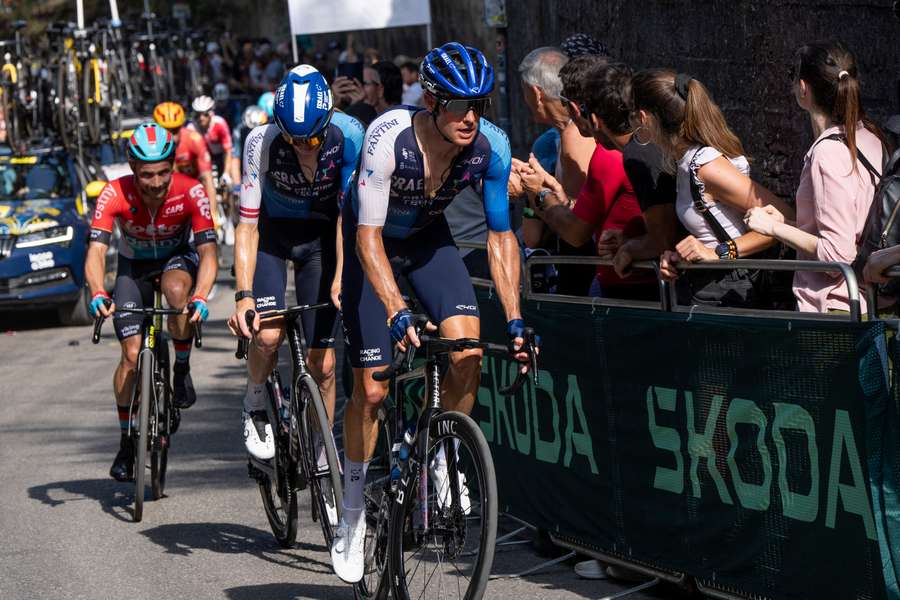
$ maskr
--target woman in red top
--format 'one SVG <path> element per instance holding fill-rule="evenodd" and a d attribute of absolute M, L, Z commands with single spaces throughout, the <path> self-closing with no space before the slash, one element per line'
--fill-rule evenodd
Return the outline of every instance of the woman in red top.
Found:
<path fill-rule="evenodd" d="M 527 188 L 540 191 L 534 196 L 534 210 L 549 227 L 569 244 L 577 246 L 591 239 L 603 246 L 611 236 L 619 240 L 643 235 L 646 231 L 639 204 L 624 168 L 621 149 L 630 141 L 631 135 L 628 114 L 631 70 L 625 65 L 607 62 L 604 58 L 583 55 L 564 66 L 564 98 L 571 117 L 584 135 L 592 135 L 598 143 L 590 162 L 586 180 L 572 209 L 568 209 L 568 199 L 560 183 L 544 170 L 532 154 L 528 164 L 515 160 L 514 165 Z M 591 289 L 591 295 L 635 299 L 658 299 L 655 275 L 651 272 L 640 273 L 624 278 L 618 276 L 611 266 L 600 266 Z"/>

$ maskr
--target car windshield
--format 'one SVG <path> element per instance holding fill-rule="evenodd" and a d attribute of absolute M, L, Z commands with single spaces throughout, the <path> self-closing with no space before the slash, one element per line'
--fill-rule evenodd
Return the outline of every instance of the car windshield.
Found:
<path fill-rule="evenodd" d="M 35 157 L 23 157 L 15 159 L 0 162 L 0 200 L 9 201 L 66 197 L 72 195 L 71 181 L 65 166 L 58 160 L 51 158 L 38 162 Z"/>

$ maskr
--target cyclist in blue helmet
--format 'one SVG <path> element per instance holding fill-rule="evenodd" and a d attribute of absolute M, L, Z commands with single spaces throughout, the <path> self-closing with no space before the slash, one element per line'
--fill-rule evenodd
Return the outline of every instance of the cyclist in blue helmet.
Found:
<path fill-rule="evenodd" d="M 141 316 L 127 310 L 153 305 L 153 281 L 147 274 L 160 273 L 160 287 L 170 307 L 184 310 L 190 301 L 196 308 L 191 321 L 205 320 L 208 316 L 207 297 L 214 283 L 217 271 L 216 235 L 211 218 L 209 201 L 202 185 L 196 180 L 174 171 L 175 140 L 170 132 L 156 123 L 146 123 L 137 127 L 128 142 L 128 160 L 133 173 L 108 182 L 96 200 L 85 266 L 85 275 L 92 297 L 89 309 L 92 316 L 112 316 L 116 334 L 121 346 L 121 356 L 113 381 L 121 434 L 119 450 L 109 474 L 119 482 L 131 479 L 134 472 L 134 446 L 129 435 L 130 397 L 140 345 Z M 193 333 L 186 313 L 168 318 L 168 328 L 175 352 L 173 371 L 174 402 L 177 408 L 188 408 L 195 402 L 196 394 L 190 376 L 189 359 Z M 103 288 L 106 256 L 115 225 L 121 232 L 115 287 L 112 299 Z"/>
<path fill-rule="evenodd" d="M 264 92 L 259 98 L 257 102 L 257 106 L 263 109 L 266 113 L 269 119 L 271 120 L 273 116 L 273 106 L 275 93 L 271 92 Z"/>
<path fill-rule="evenodd" d="M 265 382 L 274 367 L 278 349 L 285 335 L 282 319 L 255 322 L 251 333 L 244 316 L 249 309 L 261 313 L 286 307 L 287 261 L 293 262 L 297 304 L 339 303 L 340 263 L 338 240 L 340 206 L 357 170 L 364 129 L 355 119 L 333 110 L 331 91 L 324 77 L 310 65 L 298 65 L 286 75 L 274 93 L 272 121 L 254 128 L 244 143 L 239 222 L 236 229 L 235 244 L 236 307 L 228 323 L 233 333 L 253 338 L 248 358 L 248 384 L 244 400 L 243 435 L 247 452 L 264 461 L 276 453 L 271 427 L 266 411 Z M 335 397 L 335 370 L 334 343 L 338 321 L 336 308 L 304 312 L 301 318 L 308 349 L 307 364 L 321 391 L 329 415 L 333 420 Z M 331 506 L 327 517 L 336 525 L 336 506 Z"/>
<path fill-rule="evenodd" d="M 491 273 L 506 314 L 513 353 L 517 360 L 528 360 L 521 348 L 524 327 L 519 306 L 520 249 L 510 226 L 507 187 L 512 156 L 506 134 L 485 118 L 494 84 L 494 70 L 480 51 L 453 41 L 430 51 L 421 64 L 420 75 L 426 109 L 404 106 L 383 112 L 367 129 L 358 182 L 343 212 L 343 249 L 342 316 L 348 342 L 346 352 L 354 369 L 353 394 L 344 414 L 344 510 L 331 551 L 333 566 L 338 577 L 352 583 L 360 580 L 364 571 L 365 505 L 363 491 L 367 466 L 378 437 L 377 413 L 388 391 L 388 383 L 375 381 L 372 375 L 389 364 L 394 343 L 420 345 L 413 326 L 413 316 L 397 286 L 397 278 L 404 275 L 421 303 L 445 338 L 479 337 L 479 311 L 470 277 L 452 238 L 443 211 L 461 190 L 474 185 L 482 193 L 488 230 L 487 244 Z M 442 396 L 447 409 L 468 413 L 473 405 L 481 370 L 481 350 L 453 353 Z M 432 479 L 438 502 L 447 502 L 448 479 L 443 453 L 433 466 Z M 464 491 L 463 511 L 471 507 Z"/>

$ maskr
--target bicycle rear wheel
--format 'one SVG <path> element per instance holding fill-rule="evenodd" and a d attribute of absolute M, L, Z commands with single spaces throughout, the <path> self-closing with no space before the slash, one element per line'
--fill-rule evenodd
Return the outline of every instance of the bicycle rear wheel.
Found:
<path fill-rule="evenodd" d="M 306 470 L 312 502 L 312 520 L 318 520 L 321 525 L 326 546 L 330 548 L 334 535 L 334 530 L 342 513 L 342 489 L 341 474 L 334 440 L 326 411 L 317 385 L 313 378 L 308 374 L 301 377 L 296 386 L 295 398 L 299 401 L 299 405 L 305 407 L 301 426 L 302 444 L 301 460 L 306 461 Z M 335 523 L 330 522 L 329 512 L 335 516 Z"/>
<path fill-rule="evenodd" d="M 57 73 L 56 108 L 56 127 L 65 148 L 72 150 L 77 136 L 77 130 L 81 117 L 79 113 L 77 94 L 77 87 L 74 82 L 76 71 L 69 55 L 65 54 L 59 64 Z"/>
<path fill-rule="evenodd" d="M 153 378 L 154 366 L 154 359 L 152 351 L 148 349 L 143 349 L 139 357 L 140 401 L 137 437 L 132 434 L 136 447 L 136 453 L 134 471 L 135 484 L 134 507 L 134 521 L 139 523 L 142 519 L 145 491 L 149 436 L 149 415 L 152 408 L 155 391 Z"/>
<path fill-rule="evenodd" d="M 152 417 L 156 425 L 152 448 L 150 455 L 151 489 L 153 499 L 157 500 L 163 497 L 166 482 L 167 460 L 171 437 L 171 420 L 173 416 L 173 410 L 170 384 L 170 374 L 169 353 L 167 341 L 162 334 L 158 332 L 156 341 L 159 353 L 155 380 L 156 402 Z M 152 422 L 149 430 L 154 431 Z"/>
<path fill-rule="evenodd" d="M 270 404 L 270 413 L 272 421 L 272 430 L 275 437 L 275 455 L 271 461 L 273 470 L 278 476 L 274 479 L 251 466 L 257 480 L 266 515 L 273 533 L 280 546 L 290 548 L 295 544 L 298 528 L 298 508 L 296 484 L 296 464 L 291 460 L 289 435 L 282 429 L 275 394 L 280 392 L 280 381 L 274 373 L 277 386 L 270 383 L 266 385 Z"/>
<path fill-rule="evenodd" d="M 81 91 L 82 105 L 88 136 L 88 141 L 93 144 L 99 143 L 101 138 L 101 117 L 102 105 L 100 73 L 100 67 L 96 59 L 92 59 L 82 64 L 82 87 Z"/>
<path fill-rule="evenodd" d="M 489 577 L 495 549 L 497 521 L 497 491 L 494 467 L 488 445 L 479 427 L 466 415 L 456 412 L 444 412 L 434 417 L 430 425 L 428 451 L 424 460 L 428 474 L 424 487 L 421 480 L 422 458 L 410 462 L 411 470 L 402 478 L 392 507 L 389 551 L 393 597 L 398 600 L 413 598 L 478 600 L 483 596 Z"/>

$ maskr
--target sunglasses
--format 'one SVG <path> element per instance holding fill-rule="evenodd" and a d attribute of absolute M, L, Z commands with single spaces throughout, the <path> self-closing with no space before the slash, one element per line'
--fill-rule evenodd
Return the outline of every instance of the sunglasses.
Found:
<path fill-rule="evenodd" d="M 560 94 L 559 99 L 566 104 L 567 109 L 573 112 L 577 110 L 576 116 L 587 118 L 588 114 L 589 114 L 585 103 L 576 101 L 568 98 Z M 573 107 L 573 104 L 577 106 Z"/>
<path fill-rule="evenodd" d="M 286 134 L 282 134 L 283 139 L 289 144 L 295 147 L 313 149 L 318 147 L 325 141 L 325 133 L 324 131 L 313 137 L 307 138 L 297 138 L 289 136 Z"/>
<path fill-rule="evenodd" d="M 483 97 L 485 98 L 467 99 L 438 99 L 439 105 L 448 112 L 460 115 L 465 115 L 471 110 L 478 116 L 483 116 L 491 105 L 491 97 Z"/>

